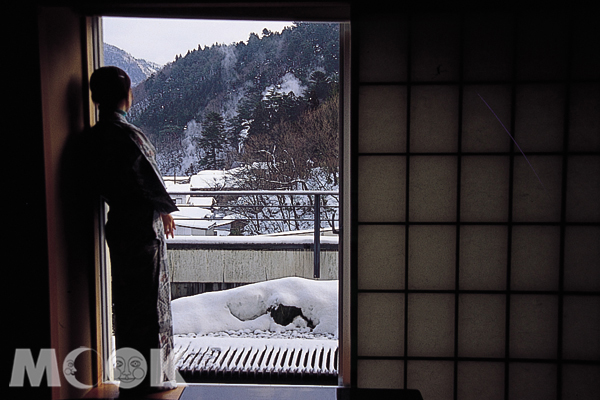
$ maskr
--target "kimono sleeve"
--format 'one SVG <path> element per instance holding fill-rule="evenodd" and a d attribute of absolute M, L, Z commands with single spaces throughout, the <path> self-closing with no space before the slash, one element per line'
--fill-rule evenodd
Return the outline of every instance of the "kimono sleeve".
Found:
<path fill-rule="evenodd" d="M 131 169 L 135 176 L 135 178 L 141 192 L 142 197 L 151 203 L 154 209 L 160 213 L 167 214 L 178 210 L 169 194 L 167 192 L 161 178 L 157 176 L 155 170 L 145 156 L 140 152 L 138 156 L 131 165 Z"/>

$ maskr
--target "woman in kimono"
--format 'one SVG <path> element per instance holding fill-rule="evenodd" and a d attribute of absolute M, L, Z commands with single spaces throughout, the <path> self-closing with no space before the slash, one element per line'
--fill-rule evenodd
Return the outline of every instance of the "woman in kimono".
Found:
<path fill-rule="evenodd" d="M 170 282 L 166 260 L 166 247 L 165 236 L 173 235 L 175 225 L 170 213 L 178 210 L 165 188 L 164 183 L 156 165 L 154 148 L 142 131 L 126 121 L 125 116 L 132 103 L 129 75 L 117 67 L 101 67 L 93 73 L 90 80 L 92 99 L 99 109 L 99 121 L 90 130 L 89 141 L 94 180 L 92 184 L 109 206 L 108 218 L 105 230 L 110 255 L 112 275 L 112 294 L 114 307 L 117 355 L 122 348 L 132 348 L 138 351 L 146 361 L 147 369 L 130 376 L 128 368 L 117 368 L 115 379 L 121 381 L 120 390 L 124 393 L 170 389 L 175 387 L 175 372 L 172 360 L 172 330 L 170 300 Z"/>

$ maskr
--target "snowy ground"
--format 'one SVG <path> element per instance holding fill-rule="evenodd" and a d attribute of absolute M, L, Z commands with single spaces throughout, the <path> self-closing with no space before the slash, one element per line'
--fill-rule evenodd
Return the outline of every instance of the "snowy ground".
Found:
<path fill-rule="evenodd" d="M 252 284 L 218 292 L 211 292 L 176 299 L 172 301 L 175 361 L 178 369 L 183 373 L 200 369 L 206 371 L 220 371 L 306 374 L 315 373 L 324 376 L 337 376 L 338 324 L 338 281 L 319 281 L 295 277 L 290 277 Z M 282 325 L 283 320 L 290 322 Z"/>
<path fill-rule="evenodd" d="M 310 330 L 310 328 L 299 328 L 297 329 L 289 329 L 276 331 L 262 330 L 256 330 L 252 331 L 248 329 L 237 331 L 231 331 L 213 332 L 203 335 L 198 335 L 194 333 L 182 334 L 178 334 L 175 336 L 189 339 L 201 337 L 216 338 L 249 339 L 247 338 L 258 339 L 302 339 L 325 340 L 333 340 L 337 339 L 337 335 L 330 333 L 315 333 Z"/>
<path fill-rule="evenodd" d="M 321 281 L 295 277 L 290 277 L 261 282 L 218 292 L 210 292 L 176 299 L 172 301 L 173 325 L 175 335 L 189 338 L 202 336 L 240 338 L 265 338 L 333 339 L 337 339 L 338 329 L 338 281 Z M 282 306 L 289 308 L 283 317 L 276 315 L 284 310 Z M 281 324 L 282 318 L 289 320 L 285 325 Z M 293 310 L 302 314 L 294 316 Z"/>

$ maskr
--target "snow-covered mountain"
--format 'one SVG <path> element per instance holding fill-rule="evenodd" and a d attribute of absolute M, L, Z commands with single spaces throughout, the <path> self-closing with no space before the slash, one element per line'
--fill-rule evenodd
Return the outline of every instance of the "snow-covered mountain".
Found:
<path fill-rule="evenodd" d="M 105 43 L 104 44 L 104 65 L 109 66 L 115 66 L 124 70 L 130 77 L 132 81 L 132 86 L 135 86 L 146 79 L 153 74 L 160 70 L 162 66 L 156 63 L 155 63 L 141 59 L 137 59 L 125 51 L 115 46 Z"/>

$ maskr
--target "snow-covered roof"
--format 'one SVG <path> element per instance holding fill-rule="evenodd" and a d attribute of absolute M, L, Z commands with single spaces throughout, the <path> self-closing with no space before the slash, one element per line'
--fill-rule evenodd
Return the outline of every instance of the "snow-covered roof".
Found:
<path fill-rule="evenodd" d="M 188 204 L 191 204 L 197 206 L 206 207 L 210 207 L 214 205 L 215 203 L 215 198 L 213 197 L 198 197 L 192 196 L 189 200 Z"/>
<path fill-rule="evenodd" d="M 215 224 L 214 221 L 210 220 L 185 220 L 175 219 L 176 226 L 206 230 L 213 228 L 214 228 Z"/>
<path fill-rule="evenodd" d="M 225 226 L 230 224 L 234 221 L 230 219 L 223 219 L 221 220 L 212 220 L 214 223 L 215 227 Z"/>
<path fill-rule="evenodd" d="M 212 215 L 212 211 L 208 209 L 199 207 L 183 207 L 178 211 L 174 211 L 176 212 L 171 213 L 172 217 L 177 220 L 178 219 L 206 219 Z"/>
<path fill-rule="evenodd" d="M 179 183 L 165 182 L 165 187 L 166 185 L 167 192 L 189 191 L 191 185 L 189 183 L 185 184 Z"/>
<path fill-rule="evenodd" d="M 211 211 L 203 208 L 195 207 L 183 207 L 178 211 L 174 212 L 171 214 L 174 219 L 177 226 L 200 229 L 207 230 L 214 227 L 215 224 L 213 220 L 206 219 L 212 215 Z"/>
<path fill-rule="evenodd" d="M 212 189 L 219 187 L 223 187 L 225 183 L 227 172 L 220 170 L 206 170 L 198 173 L 192 176 L 190 180 L 190 185 L 191 190 Z"/>

